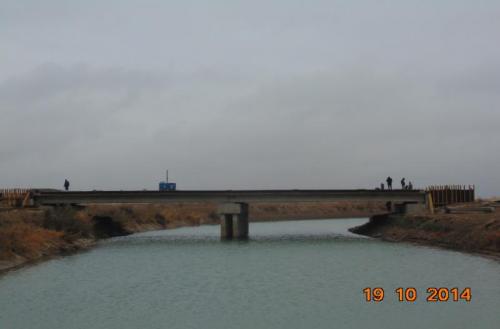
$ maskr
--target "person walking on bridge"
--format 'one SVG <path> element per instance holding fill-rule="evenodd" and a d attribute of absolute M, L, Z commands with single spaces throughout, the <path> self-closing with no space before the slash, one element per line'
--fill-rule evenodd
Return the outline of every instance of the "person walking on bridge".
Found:
<path fill-rule="evenodd" d="M 68 191 L 69 190 L 70 182 L 69 183 L 68 179 L 65 179 L 64 185 L 65 191 Z"/>
<path fill-rule="evenodd" d="M 392 190 L 392 179 L 389 175 L 386 180 L 387 184 L 387 186 L 388 190 Z"/>
<path fill-rule="evenodd" d="M 401 180 L 402 191 L 403 190 L 405 190 L 406 183 L 405 180 L 404 176 Z"/>

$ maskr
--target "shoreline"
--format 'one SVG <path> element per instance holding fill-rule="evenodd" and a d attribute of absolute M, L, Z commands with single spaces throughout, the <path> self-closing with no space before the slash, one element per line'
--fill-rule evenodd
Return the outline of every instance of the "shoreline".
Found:
<path fill-rule="evenodd" d="M 0 259 L 0 276 L 21 268 L 59 257 L 63 257 L 91 249 L 101 240 L 148 231 L 219 224 L 219 219 L 215 212 L 216 207 L 212 204 L 199 204 L 190 206 L 140 205 L 129 206 L 117 205 L 96 205 L 80 208 L 14 209 L 0 213 L 0 248 L 3 247 L 4 254 Z M 500 210 L 490 214 L 443 214 L 400 215 L 383 213 L 383 205 L 376 205 L 336 203 L 313 207 L 301 204 L 286 205 L 266 204 L 254 205 L 251 214 L 250 222 L 270 222 L 323 219 L 358 218 L 369 218 L 368 223 L 348 229 L 353 233 L 392 242 L 404 242 L 419 245 L 453 250 L 500 260 Z"/>
<path fill-rule="evenodd" d="M 484 257 L 500 261 L 500 219 L 496 216 L 470 214 L 464 215 L 437 214 L 433 215 L 411 215 L 383 214 L 370 217 L 370 221 L 366 224 L 349 229 L 350 232 L 394 243 L 403 242 L 423 246 L 451 250 Z"/>
<path fill-rule="evenodd" d="M 21 269 L 36 265 L 50 260 L 73 255 L 91 250 L 100 240 L 88 240 L 82 239 L 82 240 L 75 242 L 80 245 L 80 246 L 71 251 L 66 251 L 49 255 L 45 255 L 40 258 L 35 259 L 31 260 L 23 260 L 8 262 L 10 261 L 0 261 L 0 278 L 5 275 L 11 272 Z"/>
<path fill-rule="evenodd" d="M 83 207 L 61 207 L 57 208 L 47 207 L 32 209 L 3 209 L 0 213 L 0 275 L 15 270 L 55 258 L 73 254 L 90 249 L 101 240 L 113 237 L 122 236 L 148 231 L 200 226 L 219 223 L 219 217 L 216 213 L 217 205 L 208 203 L 193 204 L 105 205 L 90 205 Z M 379 203 L 325 202 L 314 205 L 301 203 L 285 204 L 255 204 L 251 206 L 250 221 L 255 222 L 346 218 L 369 217 L 383 209 L 384 205 Z"/>
<path fill-rule="evenodd" d="M 190 224 L 174 226 L 166 228 L 153 228 L 130 233 L 131 234 L 118 235 L 110 237 L 97 239 L 82 239 L 74 241 L 73 250 L 67 250 L 52 254 L 43 256 L 39 258 L 31 260 L 22 260 L 22 259 L 11 261 L 0 261 L 0 277 L 10 272 L 42 263 L 54 259 L 61 257 L 65 257 L 88 251 L 95 247 L 99 242 L 116 237 L 131 235 L 144 232 L 160 231 L 167 230 L 172 230 L 185 227 L 198 227 L 204 225 L 220 225 L 217 223 L 204 223 L 200 224 Z M 340 216 L 336 217 L 324 217 L 318 218 L 296 217 L 287 219 L 283 218 L 274 220 L 256 220 L 250 222 L 257 223 L 266 223 L 290 221 L 324 220 L 346 219 L 365 218 L 369 218 L 369 216 L 355 216 L 351 217 L 347 216 Z"/>

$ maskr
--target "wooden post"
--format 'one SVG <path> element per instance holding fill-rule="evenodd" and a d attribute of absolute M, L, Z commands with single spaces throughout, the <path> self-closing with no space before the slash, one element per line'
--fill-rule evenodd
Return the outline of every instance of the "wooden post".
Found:
<path fill-rule="evenodd" d="M 426 202 L 427 208 L 430 214 L 434 214 L 434 207 L 432 193 L 427 193 L 426 196 Z"/>

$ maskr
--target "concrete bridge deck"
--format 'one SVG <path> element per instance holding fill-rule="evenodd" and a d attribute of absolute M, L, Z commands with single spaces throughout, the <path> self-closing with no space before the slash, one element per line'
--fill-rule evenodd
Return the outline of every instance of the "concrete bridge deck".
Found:
<path fill-rule="evenodd" d="M 380 201 L 425 203 L 426 193 L 420 190 L 369 190 L 365 189 L 351 190 L 328 190 L 323 190 L 192 190 L 170 191 L 76 191 L 66 192 L 62 191 L 52 192 L 40 192 L 34 191 L 32 197 L 36 204 L 41 205 L 83 204 L 102 203 L 175 203 L 198 202 L 233 203 L 268 202 L 315 202 L 340 200 L 359 201 Z"/>

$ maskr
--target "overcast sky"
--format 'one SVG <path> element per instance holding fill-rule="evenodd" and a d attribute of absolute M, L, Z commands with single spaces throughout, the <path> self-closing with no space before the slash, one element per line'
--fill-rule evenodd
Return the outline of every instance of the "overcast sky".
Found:
<path fill-rule="evenodd" d="M 390 174 L 397 182 L 404 176 L 419 188 L 432 184 L 476 184 L 482 196 L 500 195 L 500 1 L 421 0 L 405 1 L 226 0 L 138 1 L 0 0 L 0 187 L 61 187 L 65 177 L 71 181 L 73 189 L 156 189 L 167 167 L 180 189 L 293 188 L 370 188 L 378 185 Z"/>

